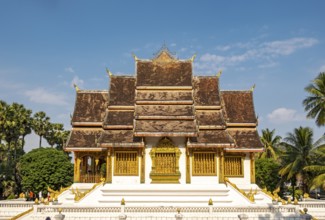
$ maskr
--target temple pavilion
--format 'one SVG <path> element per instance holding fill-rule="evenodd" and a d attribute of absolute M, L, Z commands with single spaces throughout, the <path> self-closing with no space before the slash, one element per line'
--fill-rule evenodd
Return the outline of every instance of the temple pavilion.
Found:
<path fill-rule="evenodd" d="M 99 182 L 104 177 L 107 184 L 197 184 L 204 183 L 217 184 L 224 183 L 226 178 L 235 183 L 247 185 L 255 183 L 255 169 L 254 162 L 255 154 L 264 150 L 257 131 L 258 120 L 255 113 L 252 90 L 242 91 L 220 91 L 219 81 L 220 75 L 208 76 L 193 76 L 193 58 L 186 60 L 181 60 L 172 55 L 167 48 L 162 48 L 153 59 L 140 59 L 135 56 L 135 76 L 115 76 L 110 71 L 109 90 L 77 90 L 71 133 L 64 151 L 74 152 L 74 183 L 92 183 Z"/>

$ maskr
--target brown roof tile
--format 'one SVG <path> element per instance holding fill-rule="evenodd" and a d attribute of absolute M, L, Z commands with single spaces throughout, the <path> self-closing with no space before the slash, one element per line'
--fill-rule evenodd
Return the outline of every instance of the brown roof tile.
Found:
<path fill-rule="evenodd" d="M 202 130 L 198 132 L 197 142 L 200 143 L 212 143 L 223 144 L 227 144 L 234 143 L 233 139 L 231 137 L 227 132 L 226 130 Z"/>
<path fill-rule="evenodd" d="M 72 130 L 70 136 L 66 145 L 66 148 L 93 148 L 97 147 L 96 143 L 98 143 L 98 138 L 100 137 L 102 130 L 100 129 L 85 129 L 83 130 Z"/>
<path fill-rule="evenodd" d="M 217 77 L 215 76 L 202 76 L 198 77 L 193 77 L 193 81 L 194 93 L 193 98 L 194 96 L 194 101 L 196 105 L 205 106 L 211 106 L 215 105 L 220 106 L 219 87 L 219 81 Z"/>
<path fill-rule="evenodd" d="M 247 130 L 243 131 L 239 130 L 228 130 L 229 134 L 234 138 L 236 145 L 239 148 L 263 148 L 263 144 L 261 142 L 258 134 L 256 130 Z"/>
<path fill-rule="evenodd" d="M 134 113 L 134 111 L 123 111 L 109 110 L 106 115 L 105 118 L 103 125 L 105 126 L 108 125 L 133 125 Z"/>
<path fill-rule="evenodd" d="M 136 96 L 136 101 L 176 101 L 183 100 L 181 101 L 188 100 L 192 100 L 192 91 L 151 91 L 143 90 L 145 91 L 138 90 Z"/>
<path fill-rule="evenodd" d="M 135 115 L 138 116 L 193 116 L 193 106 L 191 105 L 137 105 L 135 111 Z"/>
<path fill-rule="evenodd" d="M 72 119 L 72 123 L 77 122 L 102 122 L 105 114 L 105 110 L 107 106 L 108 98 L 108 92 L 106 91 L 88 91 L 82 90 L 77 92 L 77 94 L 74 111 Z"/>
<path fill-rule="evenodd" d="M 248 91 L 222 91 L 221 93 L 223 101 L 224 100 L 226 113 L 228 118 L 226 119 L 228 123 L 256 123 L 257 121 L 255 114 L 253 99 L 253 95 L 252 92 Z"/>
<path fill-rule="evenodd" d="M 133 136 L 133 131 L 131 130 L 106 130 L 104 131 L 103 131 L 99 139 L 99 143 L 101 144 L 110 143 L 133 143 L 140 142 L 141 140 L 141 138 Z"/>
<path fill-rule="evenodd" d="M 192 63 L 190 62 L 173 61 L 167 62 L 142 61 L 141 61 L 137 61 L 137 86 L 192 86 Z"/>
<path fill-rule="evenodd" d="M 205 111 L 198 110 L 196 111 L 196 115 L 198 122 L 199 126 L 204 125 L 222 126 L 224 126 L 226 125 L 222 114 L 221 111 L 222 110 L 212 111 Z"/>
<path fill-rule="evenodd" d="M 135 131 L 136 132 L 172 132 L 176 133 L 183 132 L 196 132 L 196 125 L 194 121 L 192 120 L 136 120 Z"/>
<path fill-rule="evenodd" d="M 110 100 L 109 101 L 109 105 L 116 106 L 116 105 L 125 106 L 132 106 L 134 105 L 135 93 L 135 77 L 119 76 L 114 76 L 110 78 L 110 89 L 109 96 Z"/>

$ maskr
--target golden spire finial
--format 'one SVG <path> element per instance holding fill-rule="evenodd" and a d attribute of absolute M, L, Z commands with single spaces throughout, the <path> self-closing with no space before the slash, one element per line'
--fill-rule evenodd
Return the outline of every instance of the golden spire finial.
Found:
<path fill-rule="evenodd" d="M 216 77 L 219 78 L 220 78 L 221 74 L 222 74 L 222 70 L 221 70 L 217 73 Z"/>
<path fill-rule="evenodd" d="M 197 55 L 196 56 L 196 52 L 190 59 L 191 62 L 194 62 L 195 59 Z"/>
<path fill-rule="evenodd" d="M 106 72 L 110 78 L 113 76 L 112 72 L 110 72 L 110 71 L 106 66 Z"/>
<path fill-rule="evenodd" d="M 73 85 L 77 93 L 79 91 L 79 87 L 74 83 Z"/>
<path fill-rule="evenodd" d="M 138 61 L 139 60 L 137 56 L 133 53 L 132 54 L 132 55 L 135 61 Z"/>
<path fill-rule="evenodd" d="M 256 84 L 255 84 L 249 89 L 253 92 L 256 86 Z"/>

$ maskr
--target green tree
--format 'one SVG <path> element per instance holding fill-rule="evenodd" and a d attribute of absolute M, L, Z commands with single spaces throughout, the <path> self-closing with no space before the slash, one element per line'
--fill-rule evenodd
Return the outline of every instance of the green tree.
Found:
<path fill-rule="evenodd" d="M 65 187 L 71 185 L 73 181 L 73 165 L 70 161 L 67 155 L 62 151 L 57 150 L 53 148 L 39 148 L 33 150 L 26 154 L 22 157 L 17 165 L 20 173 L 22 187 L 24 191 L 28 190 L 32 190 L 33 192 L 37 192 L 46 190 L 48 186 L 56 190 L 60 189 L 60 187 Z"/>
<path fill-rule="evenodd" d="M 42 145 L 42 138 L 46 135 L 50 128 L 50 119 L 47 115 L 46 117 L 46 113 L 42 111 L 38 112 L 36 112 L 33 117 L 33 119 L 32 126 L 35 133 L 40 136 L 39 143 L 39 149 Z"/>
<path fill-rule="evenodd" d="M 305 108 L 305 111 L 307 111 L 307 117 L 310 118 L 316 119 L 316 125 L 319 126 L 324 126 L 325 124 L 325 72 L 318 74 L 318 76 L 312 81 L 313 82 L 306 87 L 305 86 L 305 91 L 309 93 L 310 96 L 309 96 L 303 100 L 303 104 Z"/>
<path fill-rule="evenodd" d="M 274 191 L 277 187 L 278 183 L 280 182 L 281 178 L 278 173 L 280 168 L 280 164 L 272 158 L 260 158 L 255 161 L 256 166 L 256 181 L 258 186 L 262 188 L 266 187 L 269 190 Z"/>
<path fill-rule="evenodd" d="M 259 158 L 272 158 L 276 160 L 278 157 L 278 150 L 277 148 L 281 140 L 281 137 L 277 135 L 277 136 L 274 137 L 275 130 L 274 128 L 271 132 L 268 128 L 264 130 L 262 130 L 262 133 L 261 140 L 264 146 L 264 152 L 262 152 L 259 156 Z"/>
<path fill-rule="evenodd" d="M 313 132 L 311 128 L 307 127 L 300 127 L 295 129 L 293 133 L 288 133 L 287 137 L 284 138 L 284 142 L 281 143 L 285 148 L 283 153 L 281 157 L 281 161 L 282 165 L 279 174 L 287 180 L 290 180 L 294 186 L 298 178 L 300 179 L 303 187 L 303 193 L 308 192 L 308 181 L 310 177 L 310 173 L 306 170 L 304 168 L 313 164 L 314 159 L 319 149 L 324 147 L 324 139 L 323 137 L 314 143 L 313 142 Z"/>
<path fill-rule="evenodd" d="M 52 123 L 54 124 L 50 124 L 49 129 L 46 135 L 45 134 L 45 138 L 52 148 L 56 145 L 56 148 L 62 150 L 63 150 L 63 146 L 68 137 L 69 133 L 70 133 L 69 131 L 65 131 L 64 128 L 63 124 L 57 123 Z"/>

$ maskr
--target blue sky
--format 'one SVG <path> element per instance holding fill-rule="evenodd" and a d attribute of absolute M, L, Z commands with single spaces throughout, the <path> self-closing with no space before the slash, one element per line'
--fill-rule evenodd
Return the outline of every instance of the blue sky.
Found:
<path fill-rule="evenodd" d="M 194 75 L 212 75 L 222 69 L 221 88 L 225 90 L 245 90 L 256 84 L 254 95 L 255 109 L 259 119 L 259 130 L 265 128 L 276 129 L 278 135 L 284 136 L 298 126 L 309 126 L 313 128 L 317 139 L 324 132 L 324 128 L 317 128 L 312 120 L 306 119 L 302 101 L 306 96 L 304 88 L 321 71 L 325 71 L 325 42 L 324 15 L 325 1 L 230 1 L 100 1 L 50 0 L 10 1 L 2 0 L 0 4 L 0 99 L 9 103 L 16 102 L 21 103 L 35 112 L 43 110 L 50 116 L 52 121 L 64 123 L 67 130 L 70 128 L 70 115 L 73 111 L 75 94 L 72 84 L 76 83 L 81 89 L 108 89 L 109 79 L 105 73 L 106 66 L 115 74 L 134 74 L 135 64 L 131 54 L 135 53 L 139 58 L 151 58 L 164 44 L 181 59 L 189 59 L 195 52 Z M 29 136 L 27 144 L 27 150 L 37 146 L 37 137 Z"/>

